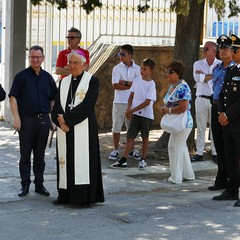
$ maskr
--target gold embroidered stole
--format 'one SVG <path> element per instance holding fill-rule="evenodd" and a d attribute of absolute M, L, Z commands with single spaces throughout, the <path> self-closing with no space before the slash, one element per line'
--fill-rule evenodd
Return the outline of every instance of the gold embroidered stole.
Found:
<path fill-rule="evenodd" d="M 74 179 L 75 185 L 90 184 L 89 157 L 89 137 L 88 118 L 82 122 L 74 126 L 74 175 L 75 173 Z M 59 168 L 59 188 L 67 189 L 67 168 L 66 170 L 67 161 L 66 152 L 67 154 L 66 139 L 66 133 L 59 128 L 57 130 L 58 143 L 57 144 L 58 148 Z M 89 87 L 89 83 L 92 76 L 89 72 L 84 72 L 84 73 L 76 91 L 76 95 L 74 103 L 74 107 L 80 104 L 83 100 Z M 60 93 L 60 102 L 63 109 L 65 110 L 68 92 L 71 83 L 72 75 L 70 75 L 61 80 Z"/>

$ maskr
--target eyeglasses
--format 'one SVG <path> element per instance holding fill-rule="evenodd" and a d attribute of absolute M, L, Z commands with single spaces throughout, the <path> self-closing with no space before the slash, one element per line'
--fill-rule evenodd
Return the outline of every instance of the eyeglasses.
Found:
<path fill-rule="evenodd" d="M 204 52 L 208 52 L 206 51 L 211 50 L 207 47 L 204 47 L 203 50 Z"/>
<path fill-rule="evenodd" d="M 72 40 L 76 38 L 80 38 L 79 37 L 71 36 L 66 36 L 66 39 Z"/>
<path fill-rule="evenodd" d="M 32 60 L 36 59 L 37 60 L 41 59 L 43 56 L 29 56 L 29 59 Z"/>
<path fill-rule="evenodd" d="M 173 70 L 168 70 L 167 74 L 168 72 L 168 74 L 172 74 L 176 72 Z"/>
<path fill-rule="evenodd" d="M 119 58 L 121 56 L 125 57 L 126 55 L 126 53 L 124 52 L 118 52 L 118 54 Z"/>
<path fill-rule="evenodd" d="M 235 54 L 238 52 L 239 48 L 237 47 L 233 47 L 235 46 L 231 47 L 231 51 Z"/>

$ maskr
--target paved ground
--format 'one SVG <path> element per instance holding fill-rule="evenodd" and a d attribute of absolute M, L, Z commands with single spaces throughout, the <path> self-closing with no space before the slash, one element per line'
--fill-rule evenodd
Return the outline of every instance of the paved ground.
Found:
<path fill-rule="evenodd" d="M 196 180 L 192 182 L 185 182 L 179 185 L 170 184 L 166 180 L 169 175 L 169 166 L 167 160 L 162 158 L 150 160 L 147 171 L 142 172 L 137 169 L 137 161 L 129 160 L 130 168 L 126 170 L 114 170 L 107 167 L 112 163 L 106 158 L 111 150 L 111 133 L 99 133 L 101 148 L 103 177 L 106 202 L 93 207 L 84 209 L 73 206 L 53 206 L 52 201 L 57 197 L 56 184 L 55 140 L 52 147 L 46 151 L 45 185 L 51 194 L 49 198 L 35 194 L 33 185 L 31 186 L 29 195 L 20 199 L 17 194 L 20 188 L 18 166 L 19 153 L 18 138 L 10 124 L 0 121 L 0 151 L 1 155 L 0 168 L 0 235 L 2 240 L 9 240 L 22 239 L 27 240 L 38 239 L 59 240 L 66 239 L 99 240 L 126 239 L 141 240 L 202 239 L 231 240 L 240 239 L 240 209 L 233 207 L 234 201 L 215 202 L 211 200 L 212 196 L 220 193 L 220 190 L 214 193 L 207 190 L 208 186 L 212 184 L 216 173 L 216 165 L 210 160 L 194 163 L 193 167 L 196 174 Z M 150 140 L 154 142 L 159 138 L 161 131 L 155 129 L 151 134 Z M 141 143 L 137 139 L 137 146 Z M 206 159 L 210 157 L 207 153 Z"/>

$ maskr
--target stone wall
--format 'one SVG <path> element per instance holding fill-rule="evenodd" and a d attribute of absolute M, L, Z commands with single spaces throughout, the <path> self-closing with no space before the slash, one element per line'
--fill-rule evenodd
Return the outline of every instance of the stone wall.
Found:
<path fill-rule="evenodd" d="M 161 105 L 163 105 L 163 98 L 170 84 L 167 79 L 166 68 L 172 60 L 173 51 L 173 47 L 161 47 L 155 46 L 143 47 L 139 47 L 135 46 L 134 49 L 134 53 L 133 58 L 136 63 L 140 65 L 141 61 L 146 58 L 151 58 L 155 63 L 155 69 L 153 79 L 155 80 L 157 91 L 157 100 L 154 104 L 154 116 L 155 114 L 154 126 L 159 126 L 161 115 L 159 110 Z M 108 59 L 99 69 L 94 75 L 99 78 L 100 82 L 100 92 L 98 100 L 96 106 L 96 113 L 100 129 L 107 128 L 111 128 L 112 124 L 112 107 L 114 92 L 111 81 L 112 70 L 115 65 L 119 63 L 119 58 L 117 54 L 120 48 L 120 46 Z"/>

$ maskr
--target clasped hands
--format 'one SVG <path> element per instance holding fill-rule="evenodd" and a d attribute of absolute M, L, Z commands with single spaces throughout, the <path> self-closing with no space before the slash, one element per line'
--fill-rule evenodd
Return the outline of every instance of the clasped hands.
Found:
<path fill-rule="evenodd" d="M 219 112 L 218 120 L 221 126 L 225 126 L 228 125 L 229 121 L 228 118 L 224 112 Z"/>
<path fill-rule="evenodd" d="M 65 121 L 63 117 L 63 114 L 59 114 L 57 119 L 61 129 L 63 131 L 66 133 L 70 131 L 68 130 L 70 130 Z"/>

